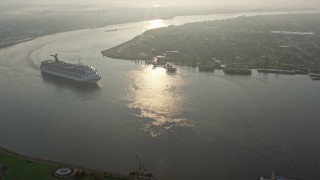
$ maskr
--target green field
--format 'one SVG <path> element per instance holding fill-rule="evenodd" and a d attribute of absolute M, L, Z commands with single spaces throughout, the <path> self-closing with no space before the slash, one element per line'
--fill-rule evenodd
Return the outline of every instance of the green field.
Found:
<path fill-rule="evenodd" d="M 53 170 L 61 166 L 62 165 L 34 161 L 21 158 L 12 155 L 2 151 L 0 151 L 0 162 L 2 166 L 3 167 L 7 167 L 8 169 L 3 176 L 4 180 L 48 180 L 59 179 L 54 177 L 52 175 Z M 112 180 L 121 179 L 119 178 L 106 177 L 103 171 L 95 171 L 89 174 L 84 174 L 80 175 L 73 179 L 84 180 Z"/>
<path fill-rule="evenodd" d="M 49 179 L 53 179 L 51 174 L 54 169 L 58 167 L 57 165 L 53 165 L 36 162 L 17 158 L 6 153 L 2 152 L 0 152 L 0 163 L 4 166 L 8 167 L 8 169 L 4 176 L 4 179 L 13 179 L 18 180 L 27 179 L 40 180 Z"/>

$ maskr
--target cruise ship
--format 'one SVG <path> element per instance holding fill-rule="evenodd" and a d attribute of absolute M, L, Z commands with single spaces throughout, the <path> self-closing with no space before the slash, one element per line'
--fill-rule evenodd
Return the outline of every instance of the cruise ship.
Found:
<path fill-rule="evenodd" d="M 42 73 L 55 76 L 72 80 L 80 82 L 93 83 L 95 83 L 101 79 L 101 77 L 97 72 L 97 70 L 90 66 L 79 64 L 75 64 L 67 63 L 58 59 L 58 54 L 54 54 L 56 55 L 50 55 L 54 57 L 54 60 L 48 60 L 42 61 L 40 68 L 41 68 Z"/>

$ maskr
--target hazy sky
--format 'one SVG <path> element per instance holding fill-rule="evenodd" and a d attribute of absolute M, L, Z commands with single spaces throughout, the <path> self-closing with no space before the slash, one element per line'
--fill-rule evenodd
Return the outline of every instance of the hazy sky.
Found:
<path fill-rule="evenodd" d="M 267 6 L 270 7 L 320 7 L 320 0 L 0 0 L 0 4 L 77 4 L 81 5 L 85 4 L 89 4 L 93 5 L 98 4 L 116 4 L 124 6 L 128 5 L 129 6 L 177 6 L 200 5 L 208 5 L 208 4 L 220 6 L 232 6 L 230 5 L 237 6 L 260 7 L 262 8 Z"/>

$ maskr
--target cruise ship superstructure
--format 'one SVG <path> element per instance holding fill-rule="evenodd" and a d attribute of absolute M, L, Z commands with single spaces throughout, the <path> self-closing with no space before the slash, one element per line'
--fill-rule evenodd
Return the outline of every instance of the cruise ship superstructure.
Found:
<path fill-rule="evenodd" d="M 40 68 L 41 68 L 42 73 L 64 78 L 76 81 L 81 82 L 95 83 L 101 79 L 101 77 L 97 72 L 97 70 L 90 66 L 79 64 L 75 64 L 67 63 L 58 59 L 57 54 L 54 55 L 50 55 L 54 57 L 54 60 L 48 60 L 42 61 Z"/>

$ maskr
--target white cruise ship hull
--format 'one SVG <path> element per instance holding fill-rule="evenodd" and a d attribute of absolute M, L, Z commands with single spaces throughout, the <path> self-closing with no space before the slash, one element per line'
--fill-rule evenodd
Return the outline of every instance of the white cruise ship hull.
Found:
<path fill-rule="evenodd" d="M 69 75 L 62 73 L 57 72 L 55 71 L 51 71 L 45 68 L 42 68 L 41 70 L 44 75 L 48 75 L 60 78 L 62 78 L 74 81 L 88 83 L 96 83 L 101 79 L 100 75 L 99 77 L 77 77 Z"/>

